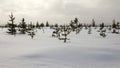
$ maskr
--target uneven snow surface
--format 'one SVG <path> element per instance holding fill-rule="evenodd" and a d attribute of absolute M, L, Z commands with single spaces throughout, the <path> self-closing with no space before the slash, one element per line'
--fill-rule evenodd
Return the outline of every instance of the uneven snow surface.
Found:
<path fill-rule="evenodd" d="M 68 43 L 65 43 L 62 41 L 52 37 L 52 30 L 46 28 L 44 34 L 43 31 L 38 29 L 34 38 L 32 40 L 31 37 L 26 34 L 25 35 L 19 34 L 14 35 L 16 36 L 10 35 L 9 35 L 6 33 L 7 29 L 0 29 L 0 68 L 120 68 L 120 34 L 113 34 L 109 32 L 107 32 L 107 37 L 105 38 L 101 37 L 97 31 L 98 30 L 92 30 L 92 34 L 88 34 L 88 30 L 83 29 L 80 33 L 76 35 L 75 32 L 73 32 L 67 37 L 71 39 L 66 42 Z"/>

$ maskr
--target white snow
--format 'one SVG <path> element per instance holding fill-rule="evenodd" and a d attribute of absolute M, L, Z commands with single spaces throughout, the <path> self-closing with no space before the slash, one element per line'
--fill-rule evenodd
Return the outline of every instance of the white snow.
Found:
<path fill-rule="evenodd" d="M 88 34 L 88 30 L 83 29 L 80 33 L 76 35 L 73 31 L 71 34 L 67 37 L 71 39 L 66 42 L 68 43 L 65 43 L 62 41 L 52 37 L 52 30 L 46 28 L 44 33 L 43 31 L 38 29 L 34 38 L 32 40 L 29 35 L 16 34 L 15 36 L 11 35 L 9 35 L 6 33 L 7 29 L 0 29 L 0 68 L 119 68 L 120 66 L 120 34 L 113 34 L 108 31 L 107 32 L 107 37 L 105 38 L 101 37 L 97 31 L 92 29 L 92 34 Z"/>

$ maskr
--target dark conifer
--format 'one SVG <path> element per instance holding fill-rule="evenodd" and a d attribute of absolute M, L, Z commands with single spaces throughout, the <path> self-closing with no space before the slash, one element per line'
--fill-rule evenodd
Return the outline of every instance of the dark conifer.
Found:
<path fill-rule="evenodd" d="M 15 18 L 11 12 L 11 15 L 9 15 L 10 19 L 9 21 L 12 23 L 8 23 L 9 29 L 8 28 L 9 32 L 8 33 L 12 35 L 15 35 L 16 33 L 16 29 L 14 28 L 18 25 L 14 24 L 14 22 Z"/>
<path fill-rule="evenodd" d="M 46 27 L 49 27 L 49 24 L 47 20 L 46 25 Z"/>
<path fill-rule="evenodd" d="M 40 28 L 39 22 L 36 23 L 36 28 Z"/>
<path fill-rule="evenodd" d="M 92 27 L 95 27 L 96 26 L 95 21 L 96 20 L 92 19 Z"/>
<path fill-rule="evenodd" d="M 25 34 L 27 30 L 27 25 L 24 18 L 23 18 L 21 23 L 19 25 L 20 29 L 19 29 L 21 34 Z"/>

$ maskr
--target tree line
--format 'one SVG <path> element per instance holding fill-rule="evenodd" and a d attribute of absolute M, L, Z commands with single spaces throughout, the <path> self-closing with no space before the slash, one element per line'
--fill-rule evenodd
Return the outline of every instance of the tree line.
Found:
<path fill-rule="evenodd" d="M 10 18 L 8 23 L 3 26 L 0 26 L 2 28 L 8 28 L 8 29 L 7 33 L 11 35 L 16 35 L 17 31 L 18 32 L 21 34 L 26 34 L 26 33 L 33 38 L 35 34 L 35 30 L 36 28 L 38 29 L 42 29 L 44 33 L 44 27 L 49 27 L 49 28 L 54 30 L 52 34 L 52 37 L 58 38 L 60 40 L 64 40 L 65 43 L 67 40 L 71 40 L 67 37 L 71 32 L 76 32 L 74 33 L 79 34 L 80 32 L 83 28 L 87 30 L 88 30 L 88 34 L 92 34 L 92 28 L 97 29 L 99 27 L 98 33 L 99 31 L 100 36 L 104 37 L 108 36 L 106 35 L 106 31 L 107 29 L 113 33 L 118 34 L 120 33 L 119 31 L 120 27 L 120 22 L 116 22 L 115 19 L 113 20 L 111 25 L 108 25 L 103 22 L 101 24 L 97 25 L 96 24 L 95 20 L 93 18 L 92 21 L 90 24 L 84 24 L 79 22 L 78 18 L 76 18 L 72 20 L 71 20 L 69 24 L 65 24 L 61 25 L 57 24 L 49 24 L 48 20 L 44 25 L 44 23 L 40 23 L 38 22 L 35 24 L 34 25 L 31 21 L 28 25 L 25 21 L 25 18 L 22 18 L 20 23 L 18 24 L 19 25 L 15 24 L 15 18 L 13 14 L 12 12 L 9 16 L 9 18 Z"/>

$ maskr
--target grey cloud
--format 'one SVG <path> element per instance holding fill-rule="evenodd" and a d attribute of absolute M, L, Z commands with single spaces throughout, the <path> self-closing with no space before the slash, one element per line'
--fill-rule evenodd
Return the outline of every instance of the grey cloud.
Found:
<path fill-rule="evenodd" d="M 120 0 L 83 0 L 85 1 L 81 0 L 0 0 L 0 15 L 2 16 L 1 20 L 5 20 L 6 21 L 5 19 L 9 18 L 7 17 L 10 12 L 13 12 L 17 17 L 22 18 L 20 17 L 25 17 L 29 19 L 33 19 L 37 21 L 39 19 L 50 20 L 52 22 L 63 22 L 63 21 L 67 22 L 71 19 L 75 17 L 81 18 L 80 19 L 84 22 L 92 21 L 90 19 L 94 18 L 99 22 L 103 21 L 103 18 L 105 22 L 110 22 L 113 18 L 117 18 L 119 21 L 120 16 L 119 11 L 120 13 L 120 7 L 119 9 L 120 3 L 119 5 L 120 1 Z"/>

